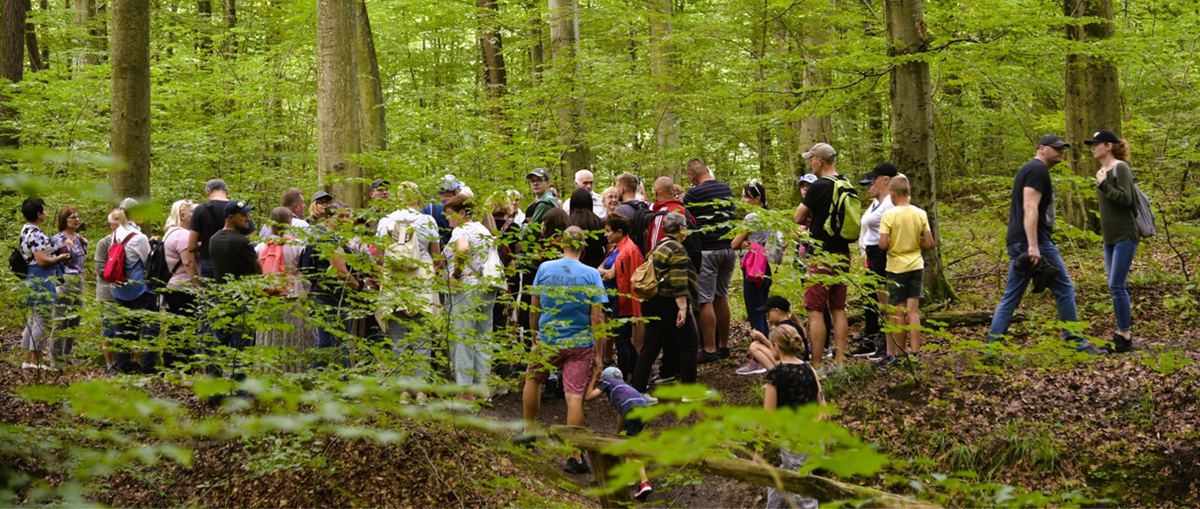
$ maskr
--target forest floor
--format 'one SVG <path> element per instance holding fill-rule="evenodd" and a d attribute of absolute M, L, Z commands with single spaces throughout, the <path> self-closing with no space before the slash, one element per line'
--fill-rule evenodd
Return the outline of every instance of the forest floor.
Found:
<path fill-rule="evenodd" d="M 1068 353 L 1053 327 L 1054 304 L 1047 294 L 1027 296 L 1023 311 L 1028 319 L 1013 326 L 1012 350 L 985 364 L 977 348 L 986 333 L 986 324 L 961 326 L 925 336 L 924 368 L 914 371 L 879 371 L 859 360 L 823 381 L 829 402 L 841 408 L 836 420 L 892 458 L 908 462 L 887 472 L 913 479 L 923 474 L 973 472 L 979 481 L 1059 493 L 1069 491 L 1112 500 L 1111 506 L 1195 507 L 1200 501 L 1200 336 L 1194 309 L 1183 310 L 1170 299 L 1192 291 L 1180 283 L 1146 280 L 1131 286 L 1139 327 L 1134 352 L 1100 357 Z M 152 470 L 111 476 L 94 499 L 115 506 L 219 506 L 258 507 L 319 506 L 595 506 L 596 499 L 582 495 L 593 476 L 561 473 L 563 457 L 545 448 L 526 454 L 493 433 L 414 425 L 401 445 L 380 445 L 364 440 L 335 439 L 309 443 L 236 441 L 198 445 L 191 468 L 167 462 Z M 8 362 L 0 362 L 0 424 L 57 427 L 63 420 L 56 408 L 14 397 L 15 388 L 36 383 L 64 384 L 104 376 L 100 370 L 85 365 L 60 376 L 19 369 L 15 354 L 19 338 L 10 327 L 0 338 Z M 751 507 L 765 504 L 766 488 L 693 473 L 656 478 L 652 503 L 674 507 Z M 726 404 L 760 406 L 762 376 L 737 376 L 733 370 L 745 360 L 749 326 L 739 322 L 732 336 L 734 359 L 700 366 L 698 381 L 720 392 Z M 962 280 L 956 288 L 969 296 L 955 311 L 990 313 L 1002 276 Z M 499 396 L 479 416 L 500 421 L 517 421 L 522 417 L 519 391 Z M 586 427 L 615 433 L 617 417 L 605 399 L 586 404 Z M 178 401 L 198 414 L 212 413 L 183 390 L 155 380 L 147 390 Z M 559 399 L 542 403 L 538 419 L 543 425 L 565 424 L 566 404 Z M 1079 290 L 1080 310 L 1101 309 L 1108 293 Z M 987 505 L 987 496 L 943 493 L 949 505 Z M 875 478 L 848 481 L 877 485 L 890 491 L 913 494 L 908 483 L 892 485 Z M 1112 332 L 1108 319 L 1099 319 L 1084 332 L 1105 338 Z M 669 415 L 647 423 L 648 431 L 677 424 Z M 1083 274 L 1077 282 L 1080 288 L 1095 288 L 1095 274 Z M 287 464 L 272 459 L 272 451 L 291 450 Z M 987 273 L 992 262 L 978 259 L 978 271 Z M 37 474 L 39 465 L 11 465 Z"/>

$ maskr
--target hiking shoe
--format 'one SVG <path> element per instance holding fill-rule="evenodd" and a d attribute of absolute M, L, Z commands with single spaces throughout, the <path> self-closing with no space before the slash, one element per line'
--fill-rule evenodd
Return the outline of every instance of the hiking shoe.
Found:
<path fill-rule="evenodd" d="M 709 363 L 714 362 L 721 360 L 720 355 L 716 352 L 712 352 L 702 351 L 697 354 L 697 359 L 696 361 L 697 365 Z"/>
<path fill-rule="evenodd" d="M 633 494 L 634 498 L 639 501 L 644 501 L 652 494 L 653 490 L 651 483 L 647 481 L 639 483 Z"/>
<path fill-rule="evenodd" d="M 565 472 L 573 474 L 586 474 L 591 472 L 591 469 L 586 461 L 579 461 L 572 457 L 568 459 L 564 468 Z"/>
<path fill-rule="evenodd" d="M 1090 344 L 1086 347 L 1077 351 L 1090 355 L 1099 356 L 1106 355 L 1105 351 L 1093 345 Z"/>
<path fill-rule="evenodd" d="M 722 359 L 726 359 L 732 357 L 731 348 L 717 348 L 717 355 Z"/>
<path fill-rule="evenodd" d="M 643 398 L 647 405 L 651 406 L 655 405 L 659 403 L 659 399 L 648 394 L 643 394 Z"/>
<path fill-rule="evenodd" d="M 535 435 L 529 434 L 523 432 L 513 436 L 510 440 L 511 443 L 521 446 L 532 451 L 534 448 L 534 443 L 537 438 Z"/>
<path fill-rule="evenodd" d="M 1130 351 L 1132 348 L 1132 334 L 1129 340 L 1115 333 L 1112 336 L 1112 351 L 1107 353 L 1122 353 Z"/>
<path fill-rule="evenodd" d="M 764 373 L 768 370 L 755 360 L 752 360 L 734 372 L 739 375 L 751 375 Z"/>
<path fill-rule="evenodd" d="M 867 342 L 863 343 L 850 352 L 853 357 L 867 357 L 874 354 L 877 350 L 873 342 Z"/>
<path fill-rule="evenodd" d="M 875 367 L 882 369 L 888 369 L 893 367 L 898 361 L 900 357 L 896 355 L 885 355 L 876 361 L 875 362 Z"/>
<path fill-rule="evenodd" d="M 674 384 L 678 382 L 678 376 L 674 375 L 662 375 L 660 374 L 650 379 L 649 384 L 654 385 L 667 385 Z"/>

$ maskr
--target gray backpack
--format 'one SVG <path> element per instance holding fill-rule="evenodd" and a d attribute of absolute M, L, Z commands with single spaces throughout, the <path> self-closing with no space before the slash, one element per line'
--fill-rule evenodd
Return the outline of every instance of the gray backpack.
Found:
<path fill-rule="evenodd" d="M 1152 237 L 1156 234 L 1155 217 L 1152 210 L 1150 201 L 1146 195 L 1142 192 L 1135 182 L 1133 186 L 1134 194 L 1134 213 L 1138 230 L 1142 238 Z"/>

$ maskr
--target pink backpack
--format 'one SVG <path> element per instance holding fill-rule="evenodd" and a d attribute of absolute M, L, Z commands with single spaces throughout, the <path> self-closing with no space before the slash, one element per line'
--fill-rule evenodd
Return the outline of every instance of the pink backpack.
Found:
<path fill-rule="evenodd" d="M 756 243 L 750 243 L 749 251 L 743 258 L 741 266 L 744 272 L 746 280 L 754 283 L 760 286 L 765 280 L 768 264 L 765 247 Z"/>
<path fill-rule="evenodd" d="M 138 232 L 130 232 L 121 242 L 112 244 L 109 250 L 105 266 L 102 277 L 105 281 L 111 284 L 122 284 L 128 281 L 125 272 L 125 267 L 126 253 L 125 246 Z"/>
<path fill-rule="evenodd" d="M 277 296 L 287 295 L 288 291 L 288 272 L 284 264 L 284 253 L 282 244 L 270 242 L 265 244 L 265 248 L 259 256 L 259 259 L 262 265 L 263 275 L 267 278 L 268 282 L 266 291 L 268 295 Z"/>

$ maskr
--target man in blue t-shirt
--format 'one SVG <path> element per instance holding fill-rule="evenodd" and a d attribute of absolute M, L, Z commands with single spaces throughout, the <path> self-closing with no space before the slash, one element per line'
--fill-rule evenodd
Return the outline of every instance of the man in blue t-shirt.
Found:
<path fill-rule="evenodd" d="M 604 339 L 595 329 L 602 324 L 602 310 L 608 299 L 598 270 L 581 263 L 580 258 L 587 238 L 578 226 L 571 226 L 562 233 L 563 258 L 542 263 L 535 277 L 531 292 L 530 322 L 539 325 L 533 332 L 533 352 L 538 353 L 529 364 L 523 397 L 526 437 L 535 425 L 540 402 L 540 387 L 549 377 L 552 368 L 561 369 L 568 410 L 567 425 L 583 426 L 583 401 L 589 375 L 598 375 L 604 350 Z M 565 470 L 570 473 L 586 473 L 590 470 L 577 451 L 568 460 Z"/>
<path fill-rule="evenodd" d="M 443 206 L 446 202 L 458 195 L 461 189 L 462 185 L 454 175 L 446 174 L 439 182 L 438 193 L 440 202 L 427 204 L 421 211 L 421 213 L 433 217 L 438 229 L 440 237 L 440 244 L 443 246 L 448 245 L 453 229 L 444 215 Z"/>
<path fill-rule="evenodd" d="M 1007 286 L 993 316 L 988 341 L 999 341 L 1008 331 L 1012 316 L 1022 300 L 1033 274 L 1018 270 L 1019 262 L 1024 256 L 1034 272 L 1049 269 L 1057 272 L 1048 287 L 1055 298 L 1059 322 L 1078 322 L 1074 287 L 1056 246 L 1051 237 L 1055 220 L 1055 195 L 1049 169 L 1062 161 L 1069 144 L 1055 134 L 1046 134 L 1039 139 L 1036 157 L 1021 167 L 1016 176 L 1011 196 L 1010 214 L 1006 242 L 1011 264 Z M 1082 337 L 1064 328 L 1063 336 L 1079 350 L 1090 354 L 1099 355 L 1103 352 L 1090 344 Z"/>

